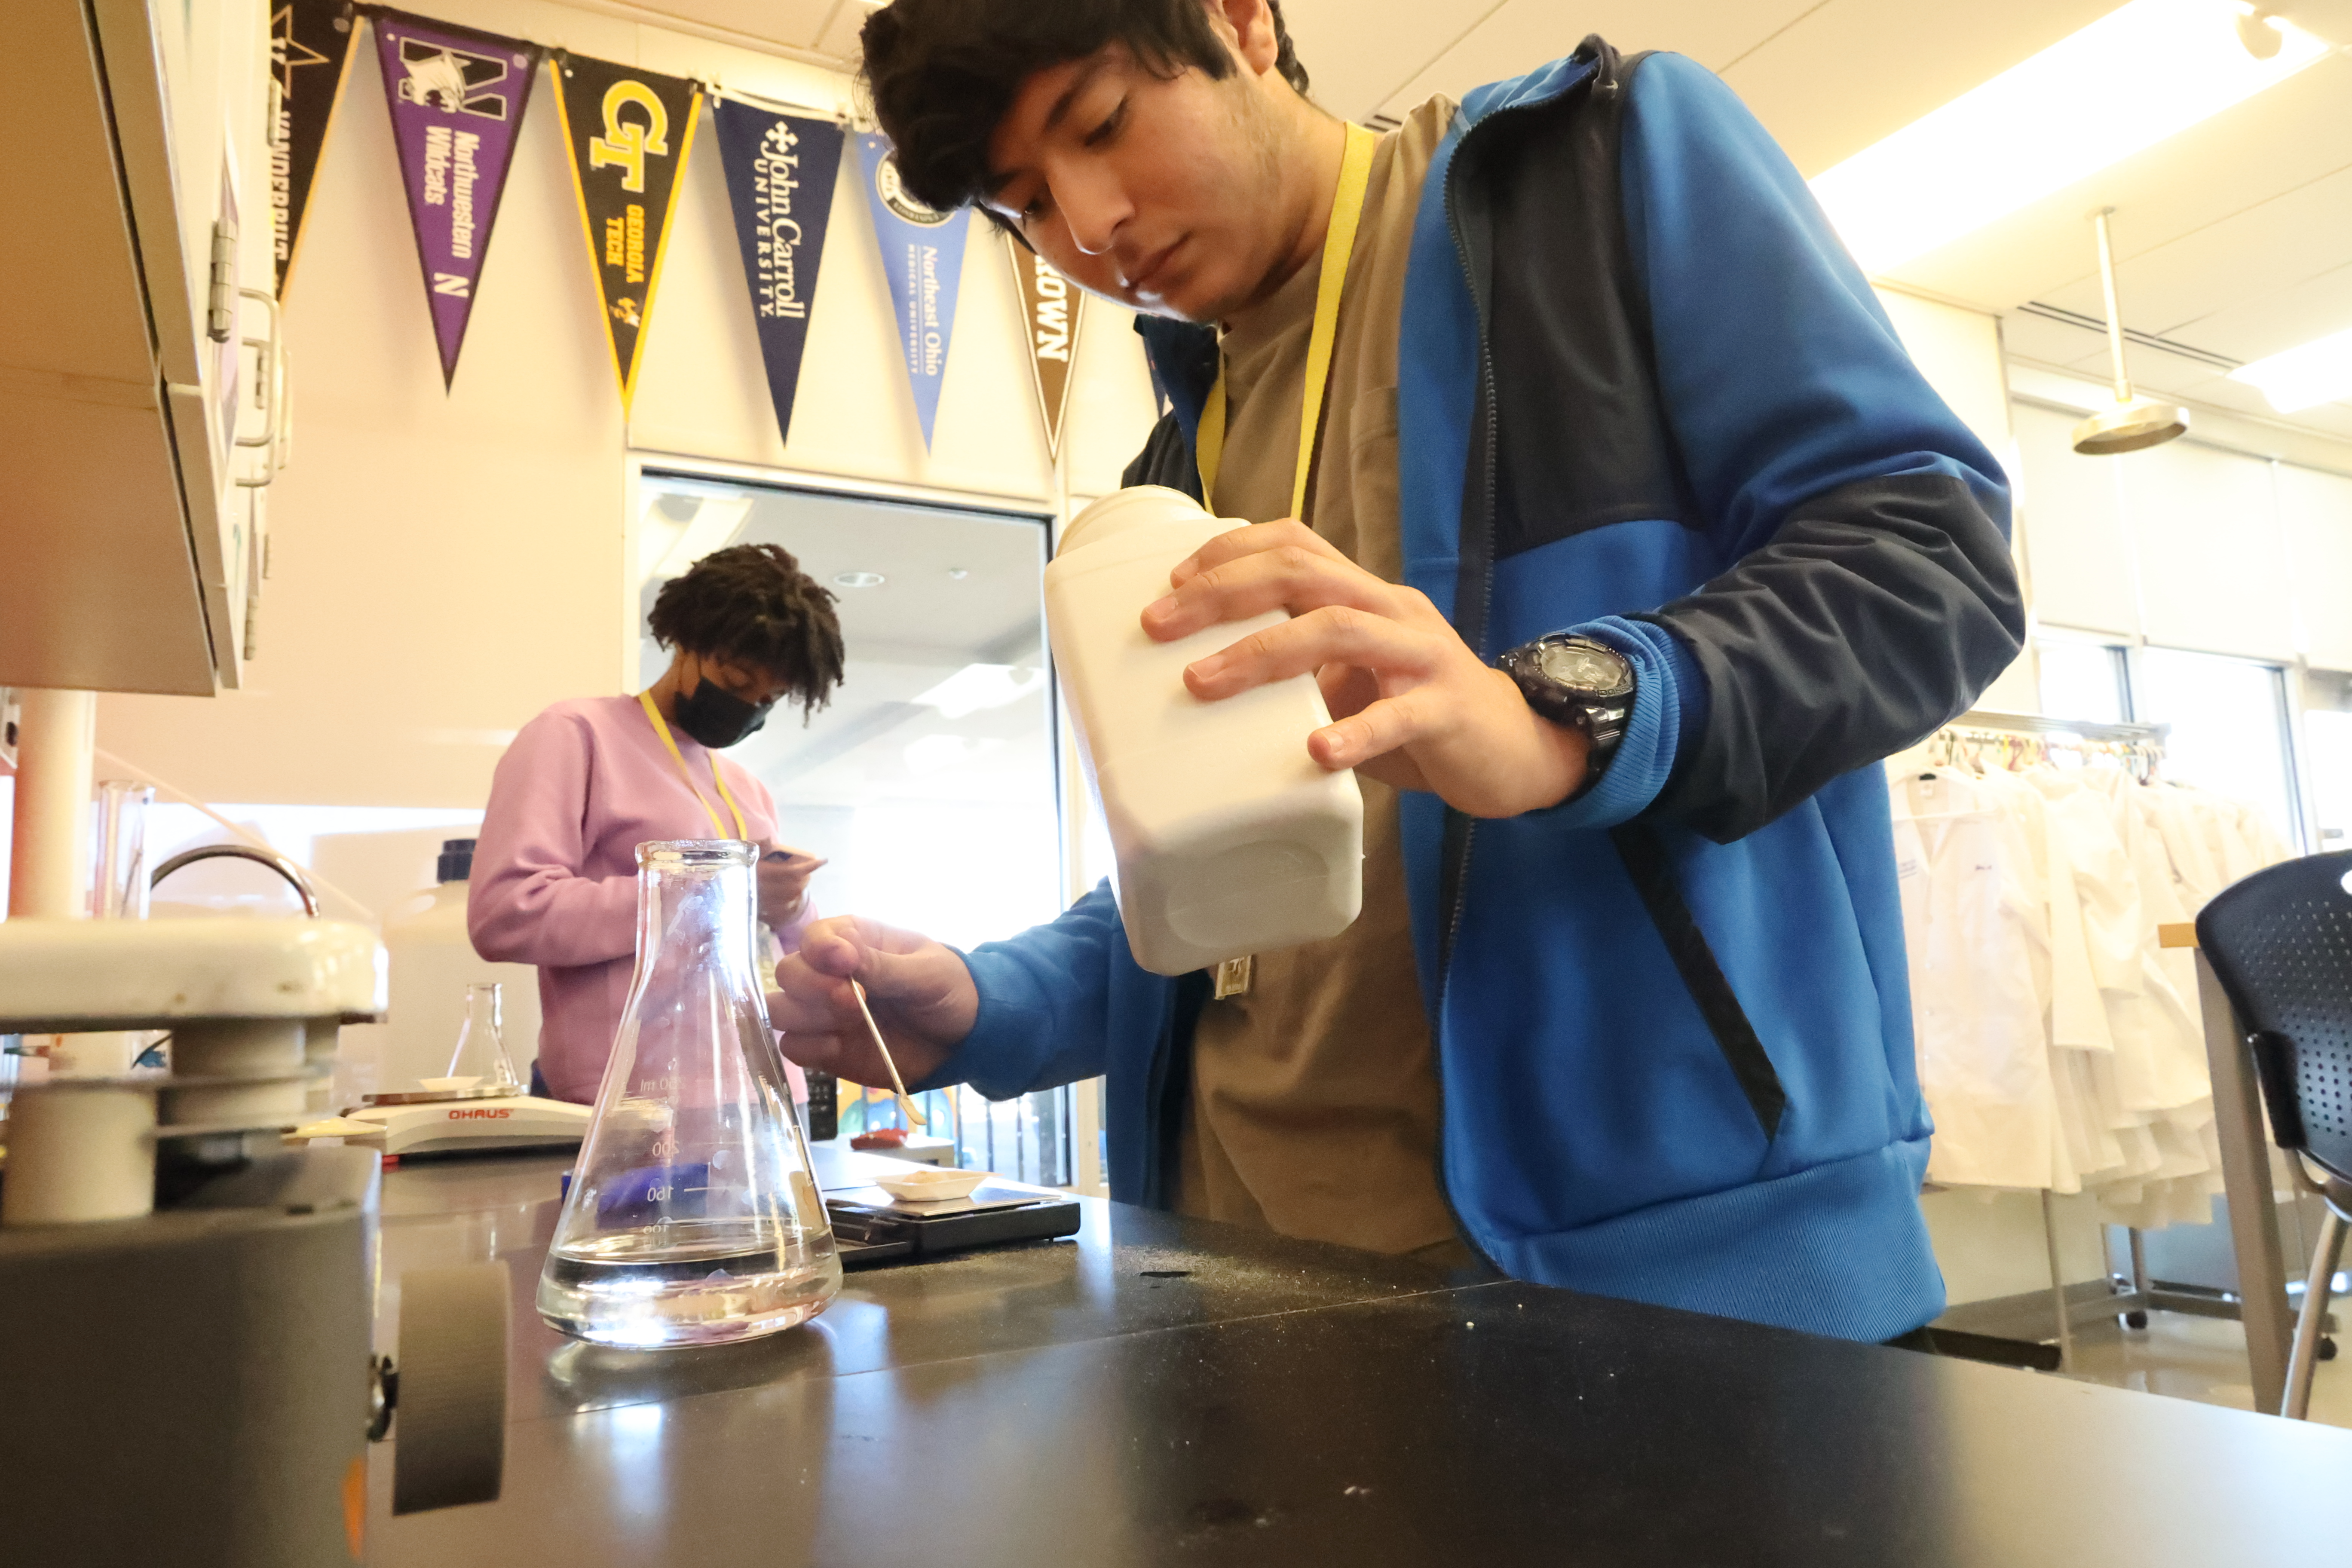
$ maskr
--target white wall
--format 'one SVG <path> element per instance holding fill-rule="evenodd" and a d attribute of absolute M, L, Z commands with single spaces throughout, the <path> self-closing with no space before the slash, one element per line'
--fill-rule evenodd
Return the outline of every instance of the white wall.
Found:
<path fill-rule="evenodd" d="M 548 77 L 535 83 L 454 386 L 442 386 L 371 34 L 361 38 L 316 184 L 286 310 L 297 411 L 294 462 L 270 497 L 273 560 L 247 689 L 208 700 L 109 695 L 100 700 L 100 746 L 203 799 L 479 808 L 495 763 L 515 728 L 551 700 L 625 689 L 634 679 L 636 585 L 629 556 L 628 447 L 717 458 L 811 478 L 845 477 L 1058 509 L 1060 486 L 1044 448 L 1003 242 L 976 224 L 968 248 L 933 451 L 923 450 L 853 151 L 844 158 L 790 446 L 778 442 L 707 109 L 689 163 L 650 324 L 632 422 L 624 422 Z M 471 26 L 815 107 L 841 103 L 846 79 L 814 68 L 540 0 L 472 0 L 438 8 Z M 1082 496 L 1111 488 L 1150 426 L 1150 387 L 1129 317 L 1092 301 L 1080 338 L 1067 436 L 1069 489 Z"/>
<path fill-rule="evenodd" d="M 2042 623 L 2185 649 L 2330 668 L 2352 668 L 2352 478 L 2221 446 L 2191 435 L 2158 447 L 2112 458 L 2085 458 L 2072 451 L 2070 437 L 2078 411 L 2021 403 L 2014 411 L 2021 463 L 2021 501 L 2035 572 L 2035 606 Z"/>
<path fill-rule="evenodd" d="M 2005 363 L 1998 320 L 1984 313 L 1882 287 L 1876 293 L 1915 363 L 1937 392 L 2003 466 L 2014 487 L 2017 468 Z M 1990 710 L 2032 712 L 2040 709 L 2031 647 L 1979 698 L 1979 706 Z M 2032 564 L 2020 521 L 2013 526 L 2012 549 L 2031 594 Z"/>

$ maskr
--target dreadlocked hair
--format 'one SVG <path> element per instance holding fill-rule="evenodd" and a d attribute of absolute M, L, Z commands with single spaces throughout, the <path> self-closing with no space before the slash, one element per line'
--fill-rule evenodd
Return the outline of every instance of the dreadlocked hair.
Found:
<path fill-rule="evenodd" d="M 1209 22 L 1206 0 L 895 0 L 868 16 L 861 27 L 862 93 L 891 142 L 900 185 L 919 202 L 942 212 L 977 202 L 987 191 L 989 140 L 1024 82 L 1037 71 L 1091 56 L 1117 42 L 1148 70 L 1167 80 L 1192 68 L 1220 82 L 1234 73 L 1234 58 Z M 1267 0 L 1277 43 L 1276 70 L 1301 95 L 1309 82 L 1283 21 L 1279 0 Z"/>
<path fill-rule="evenodd" d="M 704 556 L 682 575 L 662 584 L 648 618 L 648 628 L 659 645 L 757 668 L 788 685 L 788 698 L 802 707 L 804 722 L 844 680 L 845 643 L 835 609 L 835 595 L 802 571 L 794 556 L 775 543 L 760 543 L 731 546 Z"/>

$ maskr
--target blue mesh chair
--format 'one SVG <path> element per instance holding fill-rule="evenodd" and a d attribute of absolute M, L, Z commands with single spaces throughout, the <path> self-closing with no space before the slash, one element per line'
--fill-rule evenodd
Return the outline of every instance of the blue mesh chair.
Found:
<path fill-rule="evenodd" d="M 2212 899 L 2196 921 L 2200 942 L 2248 1037 L 2277 1145 L 2304 1161 L 2326 1202 L 2326 1213 L 2310 1264 L 2280 1414 L 2301 1420 L 2306 1410 L 2331 1289 L 2352 1212 L 2352 851 L 2294 859 L 2248 877 Z"/>

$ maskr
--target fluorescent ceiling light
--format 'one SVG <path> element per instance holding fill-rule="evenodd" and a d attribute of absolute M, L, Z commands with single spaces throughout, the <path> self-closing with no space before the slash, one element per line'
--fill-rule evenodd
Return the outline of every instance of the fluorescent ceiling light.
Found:
<path fill-rule="evenodd" d="M 971 663 L 915 699 L 916 704 L 935 707 L 946 720 L 959 720 L 973 712 L 1004 706 L 1039 690 L 1045 672 L 1039 667 Z"/>
<path fill-rule="evenodd" d="M 1811 186 L 1865 272 L 1884 272 L 2028 205 L 2281 82 L 2329 53 L 2331 45 L 2275 16 L 2258 20 L 2279 36 L 2280 45 L 2268 59 L 2256 58 L 2241 41 L 2239 25 L 2253 9 L 2229 0 L 2135 0 L 1819 175 Z"/>
<path fill-rule="evenodd" d="M 2277 413 L 2291 414 L 2325 403 L 2352 398 L 2352 329 L 2346 329 L 2242 366 L 2231 373 L 2229 379 L 2258 387 Z"/>

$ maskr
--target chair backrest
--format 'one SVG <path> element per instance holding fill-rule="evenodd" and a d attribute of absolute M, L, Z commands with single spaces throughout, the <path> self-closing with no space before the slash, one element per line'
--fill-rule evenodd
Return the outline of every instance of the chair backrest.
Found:
<path fill-rule="evenodd" d="M 2310 856 L 2265 869 L 2230 887 L 2209 902 L 2196 921 L 2200 942 L 2243 1026 L 2250 1031 L 2277 1140 L 2283 1147 L 2301 1148 L 2338 1176 L 2352 1180 L 2352 851 Z"/>

